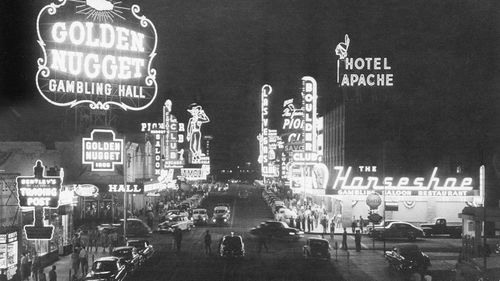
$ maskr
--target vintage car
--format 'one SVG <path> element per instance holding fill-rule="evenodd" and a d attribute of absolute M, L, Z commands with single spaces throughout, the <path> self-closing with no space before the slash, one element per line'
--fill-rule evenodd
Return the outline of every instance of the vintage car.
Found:
<path fill-rule="evenodd" d="M 127 269 L 129 272 L 133 272 L 137 270 L 142 265 L 144 261 L 144 257 L 138 253 L 137 249 L 135 247 L 131 246 L 123 246 L 119 247 L 115 247 L 113 250 L 111 255 L 119 258 L 124 260 L 126 263 Z"/>
<path fill-rule="evenodd" d="M 190 231 L 194 226 L 193 221 L 191 220 L 186 216 L 180 215 L 176 215 L 178 216 L 173 216 L 158 225 L 158 232 L 163 233 L 173 233 L 173 232 L 177 227 L 181 230 L 185 230 Z"/>
<path fill-rule="evenodd" d="M 144 239 L 139 239 L 141 240 L 128 240 L 127 242 L 127 246 L 132 246 L 136 248 L 138 253 L 144 257 L 143 261 L 149 260 L 153 255 L 154 254 L 154 250 L 153 246 L 149 241 Z"/>
<path fill-rule="evenodd" d="M 107 281 L 123 281 L 127 277 L 128 273 L 127 267 L 125 261 L 117 257 L 111 256 L 103 257 L 98 259 L 93 262 L 90 272 L 85 276 L 84 280 L 88 281 L 92 280 Z"/>
<path fill-rule="evenodd" d="M 410 241 L 414 241 L 418 238 L 424 237 L 424 233 L 422 229 L 411 224 L 407 222 L 396 221 L 398 222 L 392 222 L 387 225 L 383 227 L 376 227 L 371 231 L 371 236 L 377 239 L 388 239 L 401 238 L 406 239 Z"/>
<path fill-rule="evenodd" d="M 400 271 L 408 272 L 409 271 L 426 271 L 430 264 L 430 260 L 428 256 L 419 249 L 418 245 L 412 244 L 400 244 L 392 249 L 391 251 L 386 251 L 384 255 L 385 259 L 389 262 L 389 267 L 395 270 Z"/>
<path fill-rule="evenodd" d="M 320 260 L 329 261 L 331 257 L 331 253 L 330 252 L 331 248 L 328 240 L 319 238 L 307 238 L 306 243 L 303 247 L 303 254 L 305 259 L 308 260 Z"/>
<path fill-rule="evenodd" d="M 127 238 L 136 238 L 151 237 L 152 235 L 152 231 L 151 229 L 146 223 L 139 219 L 135 218 L 127 218 L 127 225 L 126 234 Z M 116 230 L 118 234 L 118 236 L 123 236 L 123 223 L 125 222 L 121 218 L 120 223 L 120 224 Z"/>
<path fill-rule="evenodd" d="M 305 233 L 298 229 L 289 227 L 285 222 L 277 221 L 263 221 L 259 226 L 255 227 L 250 230 L 250 234 L 257 236 L 265 236 L 265 237 L 281 239 L 286 240 L 297 240 L 301 238 Z"/>
<path fill-rule="evenodd" d="M 193 210 L 192 218 L 194 225 L 204 225 L 208 224 L 209 218 L 206 209 L 199 208 Z"/>
<path fill-rule="evenodd" d="M 212 223 L 217 225 L 218 224 L 229 224 L 230 218 L 230 211 L 228 206 L 221 205 L 214 207 L 214 208 L 212 220 Z"/>
<path fill-rule="evenodd" d="M 220 242 L 219 249 L 219 253 L 221 257 L 230 258 L 236 258 L 243 257 L 245 254 L 244 243 L 241 236 L 237 235 L 236 234 L 235 236 L 233 232 L 230 233 L 232 234 L 223 236 Z"/>
<path fill-rule="evenodd" d="M 189 213 L 186 211 L 182 210 L 182 211 L 178 209 L 172 209 L 165 212 L 160 219 L 162 220 L 160 221 L 165 221 L 174 216 L 182 215 L 187 216 L 189 216 Z"/>

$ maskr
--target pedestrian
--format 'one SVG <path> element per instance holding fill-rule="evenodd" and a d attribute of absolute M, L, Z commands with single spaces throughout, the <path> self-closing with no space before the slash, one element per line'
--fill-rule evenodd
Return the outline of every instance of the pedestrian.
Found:
<path fill-rule="evenodd" d="M 303 231 L 306 232 L 306 217 L 305 213 L 302 213 L 301 218 L 301 223 Z"/>
<path fill-rule="evenodd" d="M 211 255 L 211 245 L 212 239 L 208 229 L 206 232 L 204 236 L 205 254 L 207 255 Z"/>
<path fill-rule="evenodd" d="M 89 252 L 92 252 L 93 248 L 96 249 L 97 245 L 96 244 L 96 234 L 94 229 L 91 229 L 89 232 Z"/>
<path fill-rule="evenodd" d="M 73 236 L 72 241 L 71 239 L 72 243 L 73 250 L 78 247 L 80 247 L 80 238 L 78 234 L 79 233 L 74 233 Z"/>
<path fill-rule="evenodd" d="M 73 274 L 73 279 L 77 279 L 78 277 L 78 273 L 80 264 L 79 257 L 79 249 L 80 248 L 76 247 L 71 255 L 71 263 Z"/>
<path fill-rule="evenodd" d="M 87 250 L 88 250 L 89 244 L 90 244 L 89 231 L 87 230 L 84 231 L 83 230 L 80 236 L 81 243 L 81 247 Z"/>
<path fill-rule="evenodd" d="M 21 275 L 21 279 L 22 281 L 27 280 L 29 280 L 30 271 L 30 267 L 28 262 L 28 258 L 26 253 L 25 251 L 22 255 L 21 260 L 21 269 L 20 271 Z"/>
<path fill-rule="evenodd" d="M 42 268 L 40 268 L 38 274 L 39 281 L 47 281 L 46 276 L 44 272 L 44 269 Z"/>
<path fill-rule="evenodd" d="M 5 275 L 6 270 L 4 269 L 0 269 L 0 281 L 8 281 L 6 274 Z"/>
<path fill-rule="evenodd" d="M 54 265 L 53 264 L 52 269 L 53 270 L 49 271 L 49 281 L 57 281 L 57 279 L 56 266 Z"/>
<path fill-rule="evenodd" d="M 361 235 L 360 230 L 356 230 L 355 238 L 355 242 L 356 252 L 360 252 L 361 250 Z"/>
<path fill-rule="evenodd" d="M 262 234 L 260 235 L 258 235 L 258 253 L 260 254 L 263 246 L 266 250 L 266 254 L 268 252 L 268 248 L 266 242 L 267 239 L 266 235 Z"/>
<path fill-rule="evenodd" d="M 180 253 L 181 249 L 182 237 L 182 231 L 177 226 L 174 231 L 174 237 L 176 248 L 176 252 L 179 253 Z"/>
<path fill-rule="evenodd" d="M 347 251 L 348 250 L 347 241 L 347 231 L 345 227 L 344 230 L 344 231 L 342 235 L 342 247 L 341 247 L 342 249 Z"/>
<path fill-rule="evenodd" d="M 313 219 L 312 214 L 309 214 L 307 217 L 307 227 L 309 232 L 312 232 L 313 230 Z"/>
<path fill-rule="evenodd" d="M 330 223 L 330 233 L 332 244 L 334 240 L 335 226 L 334 218 L 333 217 Z"/>
<path fill-rule="evenodd" d="M 355 218 L 353 217 L 352 223 L 351 224 L 352 232 L 354 235 L 357 226 Z"/>
<path fill-rule="evenodd" d="M 321 220 L 321 224 L 323 229 L 323 234 L 326 234 L 327 232 L 328 220 L 326 216 L 324 215 Z"/>
<path fill-rule="evenodd" d="M 106 232 L 101 235 L 101 245 L 103 249 L 103 254 L 105 251 L 107 245 L 108 247 L 109 234 L 110 233 Z"/>
<path fill-rule="evenodd" d="M 361 216 L 360 215 L 359 223 L 359 227 L 361 231 L 361 233 L 363 233 L 364 221 L 363 217 Z"/>
<path fill-rule="evenodd" d="M 32 276 L 34 281 L 39 281 L 38 277 L 39 271 L 41 268 L 41 262 L 40 258 L 37 253 L 38 252 L 34 252 L 34 256 L 31 268 Z"/>
<path fill-rule="evenodd" d="M 81 266 L 82 277 L 84 277 L 88 272 L 88 253 L 86 249 L 84 248 L 82 248 L 79 253 L 80 266 Z"/>

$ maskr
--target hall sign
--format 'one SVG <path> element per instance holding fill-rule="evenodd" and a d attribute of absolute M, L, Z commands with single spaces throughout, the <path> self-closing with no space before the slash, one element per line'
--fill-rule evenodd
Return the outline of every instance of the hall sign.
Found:
<path fill-rule="evenodd" d="M 352 167 L 347 168 L 340 166 L 335 166 L 336 175 L 332 181 L 334 185 L 325 192 L 331 194 L 359 196 L 366 196 L 376 191 L 379 195 L 402 197 L 416 196 L 433 197 L 439 198 L 442 197 L 459 197 L 476 196 L 477 192 L 473 190 L 473 180 L 470 176 L 461 178 L 451 177 L 442 178 L 437 176 L 438 168 L 434 168 L 429 178 L 419 177 L 414 178 L 404 177 L 397 178 L 393 177 L 379 177 L 373 176 L 363 177 L 351 175 Z"/>
<path fill-rule="evenodd" d="M 108 192 L 113 193 L 122 193 L 126 192 L 132 194 L 143 194 L 144 192 L 144 188 L 143 184 L 127 184 L 126 187 L 122 184 L 108 184 Z"/>
<path fill-rule="evenodd" d="M 344 40 L 346 41 L 339 43 L 336 47 L 335 52 L 338 56 L 337 63 L 337 83 L 344 87 L 361 86 L 373 87 L 390 86 L 394 86 L 394 78 L 388 59 L 384 57 L 362 57 L 354 58 L 348 56 L 348 51 L 350 44 L 350 38 L 346 33 Z"/>
<path fill-rule="evenodd" d="M 123 164 L 123 139 L 116 139 L 114 131 L 106 129 L 94 129 L 91 134 L 90 138 L 82 138 L 82 164 L 91 164 L 91 171 L 114 171 L 115 164 Z"/>
<path fill-rule="evenodd" d="M 47 101 L 56 106 L 69 107 L 86 104 L 92 109 L 108 110 L 111 105 L 127 110 L 141 111 L 152 104 L 157 94 L 156 70 L 152 66 L 157 46 L 157 34 L 154 24 L 141 13 L 138 5 L 127 5 L 121 1 L 96 0 L 78 1 L 65 1 L 53 2 L 43 7 L 38 14 L 36 22 L 38 40 L 42 55 L 37 61 L 38 67 L 35 80 L 38 91 Z"/>

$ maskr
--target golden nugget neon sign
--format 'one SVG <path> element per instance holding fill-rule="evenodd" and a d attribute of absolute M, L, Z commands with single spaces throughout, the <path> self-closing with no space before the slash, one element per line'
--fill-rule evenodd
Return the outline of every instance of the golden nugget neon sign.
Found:
<path fill-rule="evenodd" d="M 101 0 L 74 1 L 60 0 L 42 8 L 37 17 L 37 28 L 38 42 L 44 55 L 38 59 L 38 71 L 36 75 L 36 85 L 41 95 L 49 102 L 57 106 L 67 106 L 72 107 L 82 104 L 89 104 L 89 108 L 108 110 L 111 104 L 126 110 L 141 110 L 147 108 L 154 100 L 157 94 L 156 71 L 151 64 L 156 54 L 157 34 L 153 23 L 143 15 L 139 15 L 140 9 L 139 5 L 124 6 L 122 2 Z"/>

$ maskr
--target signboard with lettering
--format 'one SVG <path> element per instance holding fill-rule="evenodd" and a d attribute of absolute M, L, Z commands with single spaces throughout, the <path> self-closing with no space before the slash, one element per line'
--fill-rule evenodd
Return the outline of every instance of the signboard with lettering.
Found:
<path fill-rule="evenodd" d="M 115 139 L 115 131 L 107 129 L 94 129 L 91 134 L 90 138 L 82 138 L 82 164 L 91 164 L 91 171 L 113 171 L 116 164 L 123 164 L 123 139 Z"/>
<path fill-rule="evenodd" d="M 473 197 L 478 196 L 478 190 L 474 190 L 473 185 L 473 179 L 470 177 L 449 177 L 443 178 L 438 176 L 438 169 L 436 166 L 432 171 L 430 177 L 417 177 L 413 178 L 407 177 L 384 177 L 370 176 L 364 177 L 352 175 L 352 167 L 348 167 L 334 166 L 333 185 L 326 188 L 326 194 L 333 195 L 346 195 L 363 200 L 369 195 L 375 192 L 380 195 L 387 197 L 387 200 L 395 200 L 399 199 L 410 200 L 410 198 L 425 198 L 432 197 L 438 201 L 470 201 Z"/>
<path fill-rule="evenodd" d="M 153 67 L 153 60 L 156 56 L 157 40 L 156 28 L 150 20 L 142 14 L 138 5 L 129 5 L 121 1 L 96 0 L 88 1 L 65 1 L 48 4 L 41 9 L 36 19 L 38 42 L 43 55 L 37 60 L 38 68 L 35 79 L 37 88 L 42 97 L 53 105 L 67 107 L 88 104 L 91 109 L 108 110 L 112 104 L 126 110 L 142 110 L 150 106 L 157 95 L 156 71 Z"/>
<path fill-rule="evenodd" d="M 79 184 L 74 187 L 74 192 L 77 196 L 84 197 L 96 197 L 99 191 L 98 187 L 92 184 Z"/>
<path fill-rule="evenodd" d="M 125 191 L 130 194 L 143 194 L 144 192 L 144 186 L 143 184 L 139 184 L 127 183 L 126 187 L 122 184 L 108 184 L 108 192 L 113 193 L 124 193 Z"/>
<path fill-rule="evenodd" d="M 200 180 L 206 180 L 207 177 L 210 172 L 210 169 L 205 167 L 206 168 L 201 167 L 203 168 L 182 168 L 181 171 L 181 177 L 183 177 L 187 180 L 193 180 L 191 181 Z"/>
<path fill-rule="evenodd" d="M 350 46 L 350 37 L 346 34 L 344 38 L 344 42 L 340 42 L 336 47 L 335 52 L 338 57 L 337 62 L 337 83 L 344 87 L 360 86 L 367 87 L 385 87 L 394 85 L 394 78 L 393 73 L 390 72 L 391 68 L 386 57 L 362 57 L 354 58 L 348 56 L 348 50 Z"/>
<path fill-rule="evenodd" d="M 44 226 L 43 220 L 44 210 L 46 208 L 59 208 L 59 199 L 62 181 L 61 176 L 44 176 L 44 167 L 42 161 L 38 160 L 34 168 L 34 176 L 20 176 L 16 178 L 16 182 L 19 201 L 19 206 L 22 208 L 34 209 L 34 225 L 25 225 L 24 229 L 28 240 L 33 240 L 38 239 L 47 240 L 52 238 L 53 230 L 54 226 Z"/>

